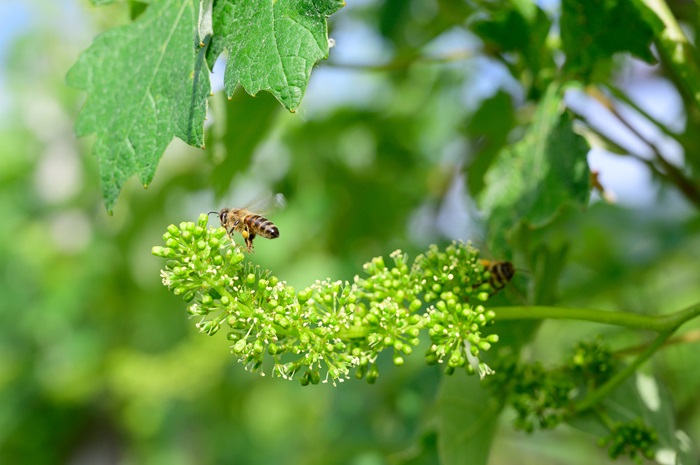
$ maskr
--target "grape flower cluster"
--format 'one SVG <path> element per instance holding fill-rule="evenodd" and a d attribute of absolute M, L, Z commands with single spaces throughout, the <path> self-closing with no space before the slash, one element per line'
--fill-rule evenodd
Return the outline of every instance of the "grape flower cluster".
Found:
<path fill-rule="evenodd" d="M 408 257 L 400 251 L 392 252 L 389 266 L 380 256 L 364 264 L 365 277 L 356 276 L 353 282 L 321 280 L 299 291 L 247 260 L 241 250 L 226 234 L 224 228 L 207 226 L 208 217 L 202 213 L 196 223 L 186 222 L 169 226 L 163 237 L 166 245 L 153 247 L 152 253 L 167 260 L 161 274 L 164 285 L 188 303 L 187 312 L 196 319 L 199 331 L 211 336 L 224 329 L 231 344 L 231 352 L 251 371 L 291 379 L 297 377 L 303 385 L 345 381 L 353 370 L 356 377 L 374 382 L 379 374 L 377 360 L 381 352 L 391 351 L 395 365 L 400 366 L 419 343 L 421 334 L 426 332 L 431 342 L 425 358 L 429 364 L 444 364 L 445 373 L 450 374 L 460 367 L 470 374 L 477 373 L 482 377 L 493 372 L 478 355 L 499 340 L 497 334 L 482 335 L 482 329 L 493 322 L 495 314 L 483 305 L 494 292 L 489 283 L 489 273 L 478 260 L 478 251 L 467 244 L 455 242 L 442 250 L 433 245 L 409 266 Z"/>

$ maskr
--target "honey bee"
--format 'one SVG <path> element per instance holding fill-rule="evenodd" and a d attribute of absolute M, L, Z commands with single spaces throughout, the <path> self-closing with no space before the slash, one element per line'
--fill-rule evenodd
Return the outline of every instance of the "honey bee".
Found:
<path fill-rule="evenodd" d="M 221 224 L 226 230 L 229 236 L 233 238 L 234 232 L 238 231 L 243 237 L 245 241 L 246 247 L 249 253 L 253 253 L 253 240 L 258 236 L 270 239 L 279 238 L 279 230 L 274 223 L 260 214 L 254 213 L 247 209 L 250 207 L 242 208 L 222 208 L 218 213 Z M 282 208 L 286 203 L 284 196 L 281 194 L 276 194 L 272 201 L 272 208 Z M 209 212 L 215 214 L 218 212 Z"/>
<path fill-rule="evenodd" d="M 485 270 L 489 272 L 490 276 L 489 282 L 493 289 L 497 291 L 503 288 L 513 277 L 515 273 L 515 268 L 511 262 L 505 261 L 499 261 L 483 259 L 479 259 L 480 264 L 484 266 Z"/>

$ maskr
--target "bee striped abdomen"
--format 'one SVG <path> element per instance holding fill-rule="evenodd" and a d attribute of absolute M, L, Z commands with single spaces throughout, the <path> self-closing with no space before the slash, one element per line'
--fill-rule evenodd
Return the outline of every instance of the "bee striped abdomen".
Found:
<path fill-rule="evenodd" d="M 263 237 L 270 239 L 279 237 L 279 230 L 270 220 L 260 215 L 247 215 L 244 220 L 250 230 Z"/>
<path fill-rule="evenodd" d="M 491 275 L 489 282 L 494 290 L 500 290 L 512 279 L 515 273 L 515 268 L 511 262 L 505 261 L 492 261 L 483 259 L 479 261 Z"/>

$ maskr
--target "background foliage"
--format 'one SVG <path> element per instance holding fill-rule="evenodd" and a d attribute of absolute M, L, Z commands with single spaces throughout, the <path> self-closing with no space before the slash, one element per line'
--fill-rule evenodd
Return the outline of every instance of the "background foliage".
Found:
<path fill-rule="evenodd" d="M 90 153 L 99 139 L 75 139 L 73 126 L 86 94 L 64 86 L 65 74 L 98 32 L 130 23 L 132 16 L 150 14 L 143 2 L 117 2 L 101 8 L 67 0 L 0 7 L 4 28 L 0 98 L 0 390 L 0 463 L 270 463 L 329 464 L 438 463 L 513 463 L 578 463 L 605 462 L 607 453 L 595 445 L 595 427 L 585 422 L 531 435 L 512 431 L 509 409 L 499 417 L 500 401 L 486 396 L 475 380 L 459 373 L 444 381 L 440 370 L 412 356 L 402 368 L 393 368 L 388 356 L 375 386 L 357 382 L 309 388 L 246 373 L 227 352 L 224 334 L 205 338 L 185 317 L 184 304 L 159 284 L 160 259 L 149 254 L 168 225 L 226 205 L 241 205 L 265 191 L 285 193 L 290 207 L 273 217 L 283 234 L 275 241 L 258 240 L 254 260 L 298 288 L 320 278 L 351 279 L 365 261 L 400 247 L 414 256 L 432 242 L 471 238 L 496 258 L 511 258 L 519 269 L 517 281 L 499 296 L 502 304 L 532 303 L 664 314 L 700 301 L 700 260 L 698 170 L 700 165 L 697 55 L 675 21 L 694 37 L 699 16 L 697 2 L 658 2 L 508 2 L 408 1 L 354 2 L 330 17 L 330 35 L 337 42 L 328 60 L 314 70 L 303 104 L 291 115 L 264 91 L 254 99 L 228 85 L 228 102 L 217 79 L 228 72 L 215 66 L 204 152 L 175 141 L 169 145 L 146 191 L 134 177 L 127 181 L 111 218 L 102 201 L 105 169 Z M 678 342 L 660 350 L 642 369 L 661 386 L 667 430 L 682 429 L 696 446 L 700 441 L 700 373 L 696 370 L 698 322 L 685 326 Z M 617 351 L 648 342 L 648 334 L 588 323 L 549 321 L 503 324 L 499 332 L 504 346 L 525 347 L 522 357 L 552 366 L 565 358 L 578 339 L 599 335 Z M 589 199 L 589 166 L 599 171 L 599 187 Z M 95 125 L 94 130 L 113 135 L 112 128 Z M 119 70 L 128 84 L 129 69 Z"/>

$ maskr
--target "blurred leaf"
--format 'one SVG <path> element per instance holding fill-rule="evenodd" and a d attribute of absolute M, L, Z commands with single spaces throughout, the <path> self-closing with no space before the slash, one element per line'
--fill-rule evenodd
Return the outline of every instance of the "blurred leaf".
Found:
<path fill-rule="evenodd" d="M 439 414 L 438 423 L 438 448 L 441 465 L 478 465 L 487 463 L 490 451 L 490 445 L 497 429 L 499 415 L 502 408 L 502 403 L 496 400 L 480 383 L 478 377 L 474 376 L 467 377 L 462 373 L 456 373 L 452 376 L 444 376 L 438 395 L 437 404 Z"/>
<path fill-rule="evenodd" d="M 261 90 L 270 91 L 289 111 L 294 111 L 299 105 L 306 89 L 312 68 L 317 61 L 328 58 L 328 39 L 326 18 L 344 5 L 343 0 L 281 0 L 274 2 L 263 0 L 249 1 L 219 0 L 215 13 L 224 15 L 228 20 L 219 22 L 221 28 L 217 33 L 223 37 L 229 56 L 224 78 L 225 90 L 230 97 L 239 82 L 249 94 L 255 95 Z"/>
<path fill-rule="evenodd" d="M 443 376 L 436 402 L 438 410 L 438 449 L 442 465 L 458 465 L 463 464 L 476 465 L 488 463 L 491 445 L 498 426 L 504 399 L 497 397 L 492 390 L 487 389 L 485 383 L 476 376 L 467 376 L 462 372 L 457 372 L 450 376 Z M 541 324 L 539 321 L 518 321 L 498 322 L 492 329 L 500 336 L 498 344 L 482 356 L 493 365 L 503 357 L 519 354 L 523 346 L 529 342 Z"/>
<path fill-rule="evenodd" d="M 597 0 L 582 2 L 575 0 L 563 0 L 562 5 L 561 28 L 562 47 L 566 55 L 566 69 L 589 80 L 598 69 L 607 65 L 614 54 L 620 52 L 627 52 L 649 63 L 657 61 L 649 49 L 655 33 L 643 19 L 633 2 L 621 2 L 605 0 Z"/>
<path fill-rule="evenodd" d="M 492 97 L 483 101 L 480 108 L 472 115 L 466 129 L 467 135 L 475 142 L 476 148 L 475 158 L 467 169 L 469 191 L 472 196 L 476 196 L 484 187 L 484 176 L 498 153 L 507 143 L 509 133 L 515 124 L 515 118 L 512 100 L 508 93 L 499 91 Z"/>
<path fill-rule="evenodd" d="M 211 177 L 211 183 L 217 196 L 222 196 L 229 189 L 231 181 L 236 173 L 243 172 L 249 165 L 256 148 L 267 137 L 274 126 L 273 122 L 280 108 L 276 100 L 269 93 L 262 93 L 255 97 L 249 95 L 239 86 L 230 100 L 224 107 L 225 115 L 222 115 L 225 125 L 218 122 L 215 131 L 220 128 L 225 131 L 220 139 L 225 153 L 222 161 L 214 166 Z M 214 147 L 215 152 L 220 148 Z M 218 154 L 214 155 L 218 160 Z"/>
<path fill-rule="evenodd" d="M 518 52 L 522 58 L 522 62 L 511 65 L 511 60 L 504 60 L 513 70 L 514 74 L 523 74 L 523 80 L 530 84 L 528 91 L 533 98 L 537 98 L 547 83 L 549 73 L 542 73 L 546 69 L 554 69 L 555 67 L 551 48 L 545 46 L 552 22 L 543 10 L 530 2 L 484 2 L 483 7 L 489 13 L 478 16 L 470 28 L 485 41 L 487 45 L 500 53 L 505 52 Z"/>
<path fill-rule="evenodd" d="M 674 419 L 675 415 L 671 393 L 656 379 L 647 375 L 638 373 L 628 379 L 608 396 L 604 400 L 601 405 L 603 412 L 613 423 L 622 423 L 640 419 L 658 433 L 658 440 L 657 461 L 662 464 L 672 463 L 681 464 L 693 464 L 698 462 L 692 455 L 688 437 L 677 430 Z M 597 436 L 604 436 L 608 434 L 608 429 L 594 413 L 583 416 L 575 417 L 570 423 L 573 427 Z M 660 457 L 659 450 L 665 450 Z"/>
<path fill-rule="evenodd" d="M 483 212 L 489 218 L 490 246 L 493 253 L 503 253 L 508 250 L 505 241 L 506 235 L 521 221 L 534 228 L 543 227 L 555 217 L 563 205 L 570 204 L 585 208 L 589 194 L 589 170 L 586 157 L 588 149 L 584 140 L 572 131 L 572 118 L 563 111 L 561 86 L 552 84 L 538 106 L 533 122 L 521 141 L 503 150 L 485 177 L 486 187 L 479 200 Z"/>
<path fill-rule="evenodd" d="M 196 3 L 192 0 L 158 0 L 153 2 L 144 14 L 131 24 L 111 30 L 97 37 L 89 49 L 81 54 L 78 61 L 69 71 L 67 81 L 69 85 L 88 91 L 89 95 L 76 123 L 77 136 L 98 134 L 92 151 L 99 160 L 103 194 L 107 210 L 111 212 L 125 181 L 136 173 L 144 186 L 150 184 L 163 151 L 175 135 L 191 145 L 203 146 L 203 126 L 210 89 L 209 74 L 204 64 L 203 49 L 197 54 L 194 41 L 197 14 Z"/>

